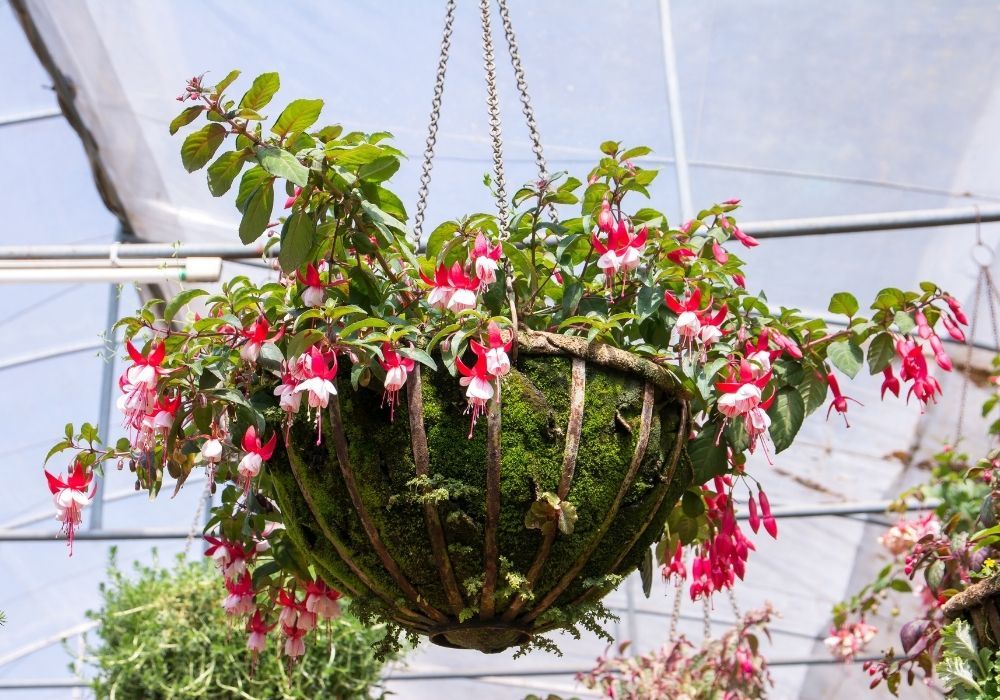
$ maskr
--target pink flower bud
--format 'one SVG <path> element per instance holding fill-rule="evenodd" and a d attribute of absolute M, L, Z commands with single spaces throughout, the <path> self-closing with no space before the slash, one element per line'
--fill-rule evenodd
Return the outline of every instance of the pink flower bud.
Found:
<path fill-rule="evenodd" d="M 751 494 L 748 503 L 749 514 L 748 523 L 751 529 L 756 534 L 759 530 L 760 520 L 756 501 Z"/>
<path fill-rule="evenodd" d="M 721 265 L 725 265 L 729 258 L 728 254 L 725 250 L 718 242 L 714 241 L 712 243 L 712 250 L 714 258 Z"/>
<path fill-rule="evenodd" d="M 606 199 L 602 203 L 602 207 L 597 222 L 600 229 L 606 233 L 610 233 L 614 225 L 614 221 L 612 213 L 611 214 L 610 204 Z"/>
<path fill-rule="evenodd" d="M 935 354 L 935 358 L 936 362 L 941 369 L 945 371 L 951 371 L 953 367 L 952 363 L 949 357 L 946 353 L 942 351 Z"/>
<path fill-rule="evenodd" d="M 959 328 L 954 319 L 947 315 L 942 316 L 942 322 L 951 338 L 958 342 L 964 343 L 966 339 L 964 332 Z"/>
<path fill-rule="evenodd" d="M 968 325 L 969 322 L 959 302 L 951 296 L 945 296 L 944 298 L 956 320 L 963 325 Z"/>

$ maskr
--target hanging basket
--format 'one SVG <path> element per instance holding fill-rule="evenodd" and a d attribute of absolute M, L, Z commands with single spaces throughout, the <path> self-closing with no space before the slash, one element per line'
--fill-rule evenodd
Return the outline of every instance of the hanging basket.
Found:
<path fill-rule="evenodd" d="M 941 610 L 950 621 L 964 617 L 971 623 L 980 645 L 992 649 L 1000 649 L 1000 575 L 973 584 L 947 601 Z"/>
<path fill-rule="evenodd" d="M 448 372 L 413 371 L 392 420 L 378 393 L 365 389 L 351 392 L 344 378 L 322 421 L 323 442 L 317 446 L 315 425 L 295 424 L 286 447 L 269 463 L 287 533 L 322 575 L 364 606 L 439 645 L 493 653 L 527 642 L 533 635 L 575 623 L 643 560 L 674 504 L 693 478 L 684 448 L 689 431 L 688 405 L 675 380 L 658 365 L 623 351 L 570 336 L 530 332 L 519 335 L 519 352 L 514 367 L 469 440 L 465 392 Z M 539 530 L 526 526 L 526 514 L 545 491 L 574 506 L 578 517 L 569 535 L 553 523 Z"/>

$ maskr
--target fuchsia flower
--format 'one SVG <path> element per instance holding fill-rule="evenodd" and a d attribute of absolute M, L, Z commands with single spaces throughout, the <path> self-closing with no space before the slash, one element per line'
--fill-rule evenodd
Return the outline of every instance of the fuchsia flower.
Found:
<path fill-rule="evenodd" d="M 212 464 L 216 464 L 221 460 L 223 452 L 223 446 L 219 439 L 212 437 L 203 444 L 201 451 L 201 458 L 207 463 Z"/>
<path fill-rule="evenodd" d="M 478 233 L 470 258 L 473 262 L 475 272 L 480 281 L 482 288 L 496 281 L 496 273 L 502 250 L 501 244 L 490 247 L 483 233 Z"/>
<path fill-rule="evenodd" d="M 770 369 L 762 374 L 756 373 L 748 358 L 740 361 L 738 376 L 731 369 L 729 378 L 725 381 L 716 383 L 716 389 L 722 393 L 717 403 L 718 410 L 724 415 L 727 421 L 742 416 L 750 439 L 749 449 L 752 454 L 758 443 L 763 444 L 770 425 L 770 418 L 766 413 L 774 399 L 775 393 L 765 400 L 763 396 L 763 391 L 771 377 Z"/>
<path fill-rule="evenodd" d="M 408 373 L 414 371 L 415 363 L 411 358 L 400 356 L 387 341 L 382 347 L 382 356 L 381 365 L 385 372 L 383 404 L 388 401 L 390 408 L 391 419 L 394 418 L 394 409 L 398 401 L 398 394 L 402 387 L 406 384 Z"/>
<path fill-rule="evenodd" d="M 248 621 L 247 626 L 248 637 L 247 642 L 247 649 L 251 651 L 253 660 L 255 663 L 259 653 L 266 648 L 267 638 L 268 633 L 275 627 L 276 623 L 267 625 L 263 618 L 261 611 L 257 609 Z"/>
<path fill-rule="evenodd" d="M 687 576 L 687 570 L 684 561 L 682 542 L 678 541 L 674 554 L 669 565 L 664 564 L 661 569 L 661 574 L 665 582 L 674 579 L 679 582 L 686 580 Z"/>
<path fill-rule="evenodd" d="M 308 630 L 282 625 L 282 632 L 286 638 L 284 646 L 284 652 L 292 661 L 305 654 L 305 646 L 303 638 Z"/>
<path fill-rule="evenodd" d="M 471 411 L 471 423 L 468 437 L 471 438 L 478 417 L 485 411 L 487 403 L 494 395 L 494 388 L 491 382 L 494 377 L 489 371 L 485 349 L 481 344 L 477 343 L 471 346 L 477 358 L 475 365 L 471 369 L 460 358 L 456 358 L 456 365 L 462 376 L 460 384 L 467 387 L 466 394 L 468 401 L 467 412 Z"/>
<path fill-rule="evenodd" d="M 751 248 L 759 245 L 759 241 L 751 236 L 743 232 L 739 226 L 733 225 L 727 217 L 720 218 L 720 227 L 731 234 L 734 238 L 747 248 Z"/>
<path fill-rule="evenodd" d="M 715 536 L 702 545 L 699 555 L 693 559 L 691 569 L 692 583 L 689 591 L 692 600 L 732 587 L 737 577 L 742 580 L 745 574 L 745 566 L 750 552 L 755 550 L 754 544 L 746 538 L 737 523 L 730 498 L 726 493 L 726 487 L 732 485 L 728 477 L 715 477 L 715 496 L 703 486 L 703 493 L 709 521 L 715 525 Z"/>
<path fill-rule="evenodd" d="M 491 321 L 488 327 L 488 336 L 489 348 L 484 348 L 477 340 L 472 340 L 470 343 L 477 354 L 484 353 L 486 358 L 487 372 L 495 377 L 502 377 L 510 372 L 511 366 L 509 358 L 507 354 L 510 350 L 512 345 L 512 339 L 504 342 L 501 330 L 495 322 Z"/>
<path fill-rule="evenodd" d="M 133 448 L 146 452 L 152 452 L 155 447 L 155 439 L 157 435 L 166 436 L 169 432 L 181 404 L 180 394 L 170 398 L 166 396 L 156 398 L 143 417 L 132 442 Z"/>
<path fill-rule="evenodd" d="M 592 245 L 600 256 L 596 265 L 601 269 L 607 279 L 608 285 L 613 287 L 614 277 L 620 272 L 625 275 L 638 268 L 648 235 L 648 230 L 644 225 L 637 234 L 632 235 L 625 220 L 621 218 L 612 229 L 606 230 L 607 244 L 603 243 L 596 232 L 592 235 Z"/>
<path fill-rule="evenodd" d="M 252 558 L 252 553 L 243 544 L 209 535 L 204 535 L 204 540 L 210 544 L 205 550 L 205 556 L 211 557 L 224 576 L 225 580 L 234 580 L 246 573 L 248 561 Z"/>
<path fill-rule="evenodd" d="M 824 641 L 832 655 L 844 661 L 848 662 L 872 640 L 877 632 L 877 628 L 862 621 L 846 624 L 839 628 L 831 628 L 830 635 Z"/>
<path fill-rule="evenodd" d="M 713 240 L 712 243 L 712 252 L 715 259 L 720 265 L 724 265 L 728 261 L 729 255 L 725 250 L 718 242 Z"/>
<path fill-rule="evenodd" d="M 241 358 L 245 361 L 253 363 L 258 359 L 262 346 L 266 343 L 276 343 L 283 337 L 285 329 L 283 325 L 273 336 L 269 338 L 271 327 L 265 316 L 261 315 L 251 326 L 249 330 L 245 329 L 239 332 L 246 340 L 240 352 Z"/>
<path fill-rule="evenodd" d="M 289 209 L 293 207 L 295 203 L 298 199 L 302 192 L 302 188 L 297 185 L 294 189 L 293 195 L 287 198 L 284 204 L 284 209 Z"/>
<path fill-rule="evenodd" d="M 477 298 L 476 293 L 482 284 L 477 276 L 469 277 L 457 260 L 449 270 L 443 263 L 439 266 L 435 273 L 433 281 L 422 272 L 420 273 L 422 280 L 432 288 L 427 302 L 432 306 L 444 310 L 449 310 L 456 313 L 468 309 L 475 308 L 477 304 Z"/>
<path fill-rule="evenodd" d="M 848 408 L 848 401 L 852 401 L 859 405 L 863 405 L 857 400 L 842 394 L 839 386 L 839 382 L 831 371 L 826 376 L 827 383 L 833 395 L 833 398 L 828 409 L 827 419 L 829 419 L 830 413 L 835 410 L 844 417 L 846 427 L 850 427 L 846 415 Z"/>
<path fill-rule="evenodd" d="M 280 608 L 279 621 L 283 628 L 293 628 L 303 632 L 307 632 L 315 628 L 317 617 L 316 613 L 307 610 L 304 602 L 296 599 L 294 592 L 289 593 L 284 588 L 279 591 L 277 602 Z"/>
<path fill-rule="evenodd" d="M 312 263 L 307 263 L 305 275 L 300 272 L 296 273 L 297 280 L 306 287 L 301 296 L 303 303 L 309 307 L 319 307 L 324 304 L 326 287 L 332 286 L 332 283 L 323 283 L 319 271 Z"/>
<path fill-rule="evenodd" d="M 611 211 L 611 206 L 609 201 L 606 198 L 602 203 L 601 210 L 597 219 L 597 223 L 600 230 L 610 234 L 615 224 L 613 215 Z"/>
<path fill-rule="evenodd" d="M 907 394 L 907 403 L 911 395 L 915 395 L 922 405 L 922 410 L 925 410 L 927 405 L 936 400 L 936 395 L 941 393 L 941 386 L 934 377 L 929 374 L 928 366 L 921 347 L 912 341 L 899 339 L 896 344 L 896 353 L 902 360 L 900 371 L 900 377 L 905 381 L 913 382 Z"/>
<path fill-rule="evenodd" d="M 249 573 L 243 573 L 239 579 L 225 579 L 225 585 L 229 594 L 222 604 L 228 615 L 235 616 L 249 615 L 257 609 L 254 602 L 255 594 L 251 577 Z"/>
<path fill-rule="evenodd" d="M 65 479 L 60 473 L 58 477 L 43 469 L 56 509 L 56 520 L 62 523 L 62 530 L 67 536 L 70 553 L 72 557 L 75 529 L 82 521 L 82 510 L 92 501 L 96 491 L 96 484 L 88 495 L 87 491 L 93 479 L 93 472 L 87 470 L 80 461 L 76 461 Z"/>
<path fill-rule="evenodd" d="M 667 258 L 679 266 L 685 267 L 690 264 L 690 262 L 697 258 L 697 254 L 692 250 L 685 247 L 681 247 L 672 251 L 667 254 Z"/>
<path fill-rule="evenodd" d="M 246 453 L 236 469 L 244 481 L 244 490 L 248 492 L 253 478 L 259 474 L 263 463 L 272 457 L 276 446 L 276 434 L 272 434 L 271 439 L 263 445 L 257 435 L 256 429 L 252 424 L 243 436 L 242 446 Z"/>
<path fill-rule="evenodd" d="M 901 519 L 884 534 L 878 537 L 878 542 L 894 556 L 898 557 L 908 554 L 919 541 L 927 536 L 938 537 L 941 533 L 941 522 L 935 512 L 931 511 L 920 517 L 911 520 Z"/>
<path fill-rule="evenodd" d="M 886 366 L 883 371 L 884 379 L 881 388 L 881 397 L 883 401 L 887 390 L 897 397 L 899 396 L 900 388 L 900 381 L 894 376 L 891 364 Z"/>
<path fill-rule="evenodd" d="M 321 619 L 328 620 L 338 618 L 340 613 L 339 599 L 343 596 L 340 592 L 328 586 L 323 582 L 319 580 L 307 583 L 304 605 L 307 612 L 313 613 Z"/>
<path fill-rule="evenodd" d="M 279 397 L 279 407 L 285 412 L 290 415 L 297 413 L 301 405 L 302 393 L 296 391 L 298 383 L 292 374 L 286 371 L 282 376 L 282 382 L 275 387 L 273 394 Z"/>
<path fill-rule="evenodd" d="M 308 406 L 313 409 L 326 408 L 329 402 L 330 397 L 337 394 L 337 390 L 332 380 L 336 378 L 338 368 L 338 364 L 335 353 L 332 357 L 332 365 L 328 365 L 323 353 L 314 344 L 308 351 L 308 363 L 306 367 L 307 378 L 297 384 L 294 390 L 296 392 L 308 392 Z"/>
<path fill-rule="evenodd" d="M 707 323 L 718 328 L 726 317 L 727 310 L 724 306 L 713 319 L 708 317 L 711 307 L 711 298 L 704 309 L 700 309 L 701 297 L 701 290 L 696 288 L 688 298 L 682 302 L 670 291 L 664 292 L 664 300 L 669 309 L 678 316 L 675 326 L 676 331 L 680 337 L 682 346 L 691 347 L 697 339 L 701 339 L 703 323 Z M 705 337 L 712 343 L 721 336 L 721 330 L 717 338 L 714 332 L 707 333 Z"/>
<path fill-rule="evenodd" d="M 167 372 L 161 366 L 165 356 L 165 346 L 162 341 L 150 351 L 149 356 L 143 356 L 130 341 L 126 341 L 126 348 L 134 364 L 125 371 L 119 379 L 119 386 L 123 394 L 117 401 L 118 408 L 125 416 L 125 424 L 136 430 L 140 429 L 144 416 L 156 400 L 156 390 L 158 378 Z"/>

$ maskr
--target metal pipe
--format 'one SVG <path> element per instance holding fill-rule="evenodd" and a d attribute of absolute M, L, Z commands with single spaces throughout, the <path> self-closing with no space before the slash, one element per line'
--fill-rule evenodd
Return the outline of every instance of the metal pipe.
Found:
<path fill-rule="evenodd" d="M 0 127 L 14 125 L 63 117 L 61 109 L 56 108 L 54 109 L 39 110 L 32 112 L 28 112 L 0 117 Z"/>
<path fill-rule="evenodd" d="M 5 266 L 0 262 L 0 283 L 100 282 L 123 283 L 154 283 L 170 280 L 194 282 L 216 282 L 221 278 L 222 260 L 217 257 L 188 257 L 166 265 L 160 266 L 119 266 L 108 263 L 98 267 L 82 266 L 73 266 L 72 260 L 68 260 L 63 267 L 25 267 L 20 259 L 13 265 Z"/>
<path fill-rule="evenodd" d="M 19 356 L 0 362 L 0 370 L 4 370 L 22 366 L 46 360 L 88 351 L 97 351 L 104 348 L 103 343 L 95 343 L 91 341 L 77 343 L 47 351 L 27 355 Z"/>
<path fill-rule="evenodd" d="M 679 202 L 682 220 L 690 220 L 694 215 L 683 124 L 683 116 L 680 101 L 680 95 L 675 46 L 672 31 L 670 0 L 659 0 L 659 12 L 661 27 L 661 41 L 667 92 L 672 141 Z"/>
<path fill-rule="evenodd" d="M 984 205 L 979 207 L 961 207 L 836 216 L 750 222 L 740 225 L 744 231 L 759 238 L 778 238 L 949 226 L 1000 221 L 1000 205 Z M 238 244 L 212 243 L 123 243 L 117 247 L 117 258 L 218 257 L 228 259 L 247 259 L 278 256 L 278 245 L 273 245 L 265 254 L 263 245 L 245 246 Z M 28 245 L 0 246 L 0 260 L 18 260 L 111 258 L 112 246 L 103 244 L 34 246 Z"/>

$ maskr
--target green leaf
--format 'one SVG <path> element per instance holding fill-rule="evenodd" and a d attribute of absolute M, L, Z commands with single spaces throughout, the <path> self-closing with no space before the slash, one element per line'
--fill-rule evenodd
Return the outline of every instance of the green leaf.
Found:
<path fill-rule="evenodd" d="M 406 347 L 398 347 L 397 351 L 399 355 L 412 359 L 426 366 L 432 370 L 437 370 L 437 365 L 433 358 L 426 352 L 418 348 Z"/>
<path fill-rule="evenodd" d="M 893 338 L 891 334 L 886 331 L 877 335 L 871 342 L 868 349 L 868 362 L 870 374 L 874 375 L 883 371 L 891 362 L 895 354 L 895 348 Z"/>
<path fill-rule="evenodd" d="M 716 434 L 719 427 L 714 423 L 707 423 L 695 439 L 688 444 L 688 454 L 694 470 L 694 485 L 699 485 L 708 481 L 714 477 L 724 474 L 728 469 L 728 461 L 726 451 L 726 439 L 720 439 L 716 445 Z"/>
<path fill-rule="evenodd" d="M 374 204 L 363 199 L 360 203 L 363 211 L 367 218 L 371 220 L 376 226 L 384 226 L 395 229 L 404 233 L 408 232 L 405 224 L 397 219 Z"/>
<path fill-rule="evenodd" d="M 243 174 L 235 204 L 238 210 L 242 213 L 244 212 L 251 196 L 258 189 L 266 184 L 269 185 L 273 182 L 272 176 L 265 170 L 261 167 L 255 165 Z"/>
<path fill-rule="evenodd" d="M 609 140 L 602 143 L 600 147 L 601 152 L 610 156 L 614 156 L 620 146 L 619 142 Z"/>
<path fill-rule="evenodd" d="M 207 169 L 208 186 L 212 195 L 218 197 L 226 193 L 230 189 L 235 178 L 241 171 L 247 155 L 242 151 L 229 151 L 220 155 Z"/>
<path fill-rule="evenodd" d="M 45 458 L 43 465 L 47 463 L 52 456 L 72 447 L 72 442 L 69 440 L 64 440 L 57 443 L 50 449 Z"/>
<path fill-rule="evenodd" d="M 905 295 L 903 291 L 896 288 L 886 288 L 879 291 L 871 308 L 875 310 L 890 310 L 894 308 L 898 309 L 906 303 Z"/>
<path fill-rule="evenodd" d="M 193 172 L 205 166 L 215 153 L 226 137 L 227 131 L 221 124 L 213 123 L 206 125 L 201 129 L 189 135 L 185 140 L 181 148 L 182 164 L 188 172 Z"/>
<path fill-rule="evenodd" d="M 894 322 L 899 329 L 901 333 L 906 334 L 910 333 L 916 328 L 916 324 L 912 316 L 907 312 L 899 310 L 894 314 Z"/>
<path fill-rule="evenodd" d="M 317 121 L 324 104 L 322 99 L 296 99 L 289 103 L 287 107 L 283 110 L 271 128 L 271 132 L 282 138 L 291 133 L 305 131 Z"/>
<path fill-rule="evenodd" d="M 377 159 L 360 167 L 358 171 L 358 177 L 363 180 L 371 182 L 382 182 L 392 177 L 398 170 L 400 166 L 400 160 L 395 156 L 384 156 Z"/>
<path fill-rule="evenodd" d="M 239 104 L 239 109 L 247 109 L 258 111 L 269 103 L 280 86 L 280 81 L 278 73 L 273 72 L 260 75 L 255 78 L 250 88 L 243 96 Z"/>
<path fill-rule="evenodd" d="M 234 69 L 227 74 L 214 88 L 214 92 L 218 95 L 228 88 L 240 75 L 241 71 Z"/>
<path fill-rule="evenodd" d="M 812 370 L 805 370 L 803 379 L 796 388 L 803 398 L 805 414 L 810 414 L 825 403 L 828 390 L 828 385 L 825 379 Z"/>
<path fill-rule="evenodd" d="M 831 299 L 828 309 L 831 313 L 838 314 L 842 314 L 852 318 L 859 308 L 858 300 L 852 294 L 845 292 L 837 292 Z"/>
<path fill-rule="evenodd" d="M 705 506 L 704 501 L 700 493 L 689 489 L 682 494 L 681 504 L 683 513 L 689 517 L 693 518 L 697 518 L 705 512 Z"/>
<path fill-rule="evenodd" d="M 588 186 L 583 197 L 582 210 L 582 214 L 586 216 L 592 213 L 600 204 L 609 190 L 608 185 L 602 182 L 597 182 Z"/>
<path fill-rule="evenodd" d="M 287 349 L 287 356 L 289 360 L 296 358 L 313 345 L 323 340 L 326 336 L 323 332 L 316 329 L 306 329 L 306 330 L 293 336 L 290 340 Z"/>
<path fill-rule="evenodd" d="M 457 223 L 453 221 L 446 221 L 435 228 L 428 238 L 426 246 L 426 256 L 431 260 L 436 260 L 440 252 L 448 242 L 453 238 L 459 227 Z"/>
<path fill-rule="evenodd" d="M 199 289 L 191 289 L 180 292 L 174 296 L 166 305 L 163 312 L 163 320 L 169 323 L 180 309 L 194 299 L 201 296 L 208 295 L 207 291 Z"/>
<path fill-rule="evenodd" d="M 828 357 L 833 364 L 845 374 L 852 379 L 856 376 L 863 363 L 864 357 L 862 349 L 855 343 L 850 340 L 842 340 L 831 343 L 827 350 Z"/>
<path fill-rule="evenodd" d="M 806 413 L 804 399 L 797 389 L 787 386 L 779 390 L 772 405 L 767 412 L 771 420 L 769 432 L 777 453 L 787 449 L 793 442 L 803 422 Z"/>
<path fill-rule="evenodd" d="M 644 146 L 639 146 L 627 150 L 619 156 L 622 161 L 647 155 L 653 152 L 651 148 Z"/>
<path fill-rule="evenodd" d="M 297 269 L 306 262 L 315 240 L 316 227 L 312 217 L 302 211 L 296 211 L 285 221 L 282 231 L 279 255 L 279 264 L 284 272 L 289 273 Z"/>
<path fill-rule="evenodd" d="M 249 244 L 258 239 L 264 232 L 269 224 L 273 208 L 274 190 L 272 183 L 267 182 L 256 189 L 248 198 L 239 228 L 240 239 L 245 244 Z"/>
<path fill-rule="evenodd" d="M 647 546 L 644 555 L 642 563 L 640 567 L 640 574 L 642 585 L 642 589 L 645 597 L 650 598 L 653 579 L 653 553 L 651 548 Z"/>
<path fill-rule="evenodd" d="M 256 157 L 261 166 L 271 174 L 285 179 L 303 188 L 308 182 L 309 170 L 291 153 L 283 148 L 270 146 L 262 146 L 257 148 Z"/>
<path fill-rule="evenodd" d="M 169 132 L 172 136 L 181 128 L 189 124 L 197 118 L 207 107 L 200 105 L 196 105 L 187 108 L 171 121 L 169 128 Z"/>

